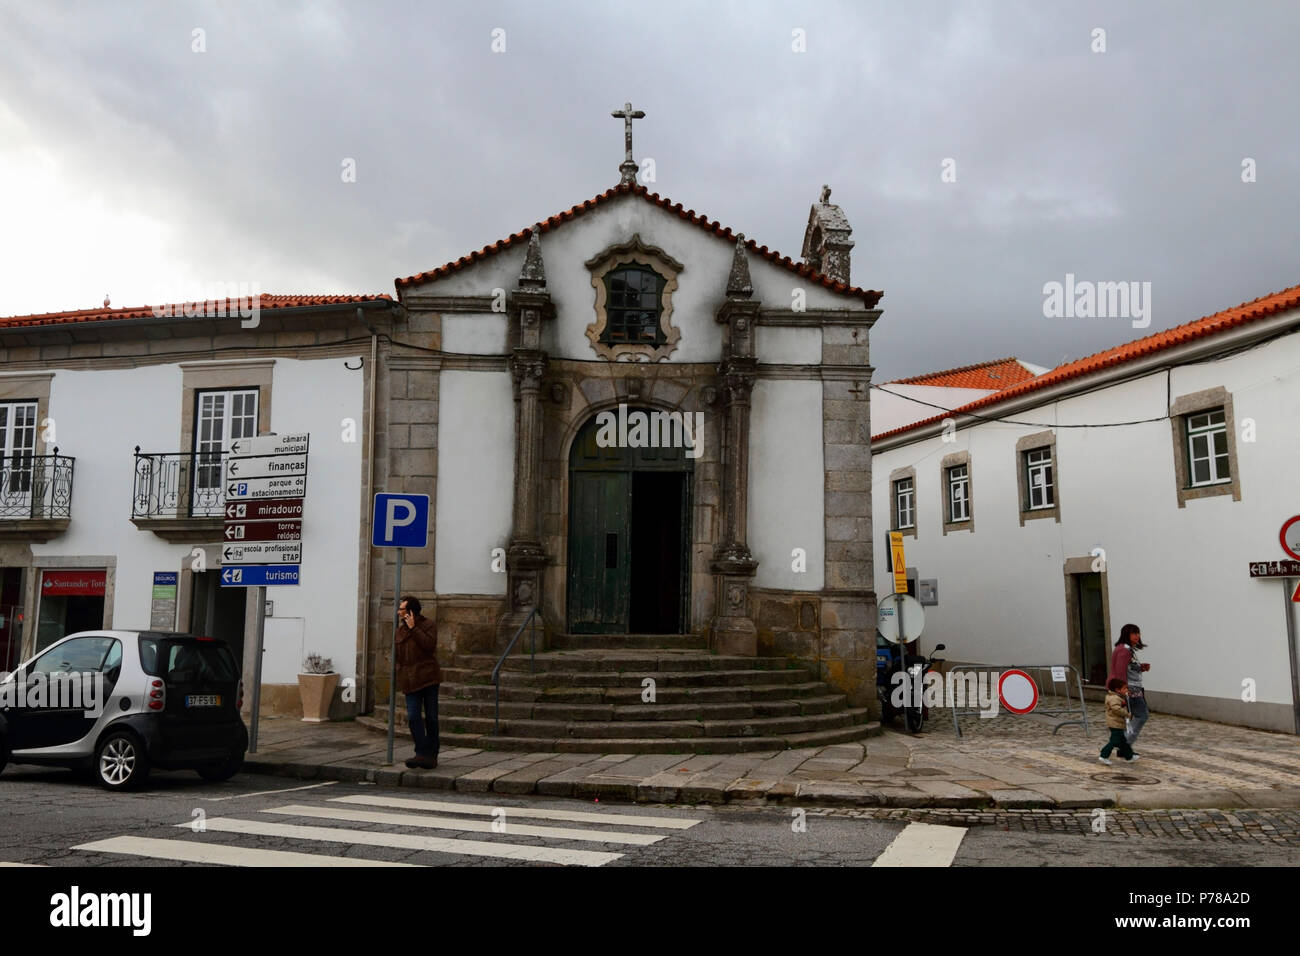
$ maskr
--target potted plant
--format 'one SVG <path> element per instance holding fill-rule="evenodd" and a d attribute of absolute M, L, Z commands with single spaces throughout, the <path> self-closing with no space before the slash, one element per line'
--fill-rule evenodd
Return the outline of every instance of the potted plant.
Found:
<path fill-rule="evenodd" d="M 300 692 L 303 708 L 303 720 L 310 722 L 327 722 L 334 691 L 341 676 L 333 670 L 332 659 L 316 654 L 310 654 L 304 659 L 303 672 L 298 675 Z"/>

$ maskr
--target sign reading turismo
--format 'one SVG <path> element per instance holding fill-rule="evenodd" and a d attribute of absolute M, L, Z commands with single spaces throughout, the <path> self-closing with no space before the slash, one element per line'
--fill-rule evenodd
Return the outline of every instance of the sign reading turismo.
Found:
<path fill-rule="evenodd" d="M 620 403 L 617 412 L 605 411 L 596 414 L 597 429 L 596 442 L 599 447 L 658 448 L 684 447 L 686 458 L 697 459 L 703 454 L 703 412 L 658 411 L 628 410 L 626 404 Z"/>

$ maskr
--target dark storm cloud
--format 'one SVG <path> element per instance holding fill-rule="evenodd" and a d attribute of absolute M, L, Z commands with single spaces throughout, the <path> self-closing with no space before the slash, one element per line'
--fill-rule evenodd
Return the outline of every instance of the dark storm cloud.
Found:
<path fill-rule="evenodd" d="M 795 257 L 810 205 L 826 182 L 854 226 L 853 280 L 886 291 L 872 349 L 878 380 L 1008 355 L 1050 365 L 1144 333 L 1125 319 L 1045 319 L 1042 285 L 1065 279 L 1152 282 L 1152 332 L 1300 281 L 1295 253 L 1300 164 L 1293 101 L 1300 73 L 1293 51 L 1300 14 L 1293 5 L 1145 4 L 995 4 L 311 4 L 3 5 L 0 103 L 24 138 L 0 149 L 37 148 L 58 158 L 62 183 L 122 214 L 142 215 L 173 227 L 164 251 L 126 266 L 64 261 L 57 241 L 24 251 L 68 276 L 58 285 L 38 280 L 39 269 L 4 269 L 0 314 L 94 305 L 108 287 L 119 305 L 184 281 L 258 280 L 265 291 L 392 291 L 392 279 L 444 263 L 602 191 L 617 181 L 623 130 L 608 113 L 629 99 L 649 115 L 636 124 L 636 154 L 656 160 L 655 190 Z M 75 232 L 78 212 L 50 201 L 49 213 Z M 1240 181 L 1245 156 L 1258 162 L 1258 183 Z M 1107 51 L 1091 52 L 1093 28 L 1105 28 Z M 492 52 L 492 29 L 505 29 L 505 53 Z M 942 162 L 955 160 L 956 183 L 941 182 Z M 806 30 L 807 53 L 791 50 L 795 29 Z M 342 182 L 342 163 L 355 159 L 357 182 Z M 109 232 L 91 240 L 107 250 L 124 238 Z M 207 52 L 192 53 L 194 29 L 203 29 Z"/>

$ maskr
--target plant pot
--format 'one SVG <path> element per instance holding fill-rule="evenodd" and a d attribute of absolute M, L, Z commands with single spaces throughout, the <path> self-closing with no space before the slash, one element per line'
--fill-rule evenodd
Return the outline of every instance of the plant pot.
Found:
<path fill-rule="evenodd" d="M 303 708 L 303 720 L 309 722 L 325 722 L 329 720 L 329 712 L 334 691 L 340 681 L 340 675 L 336 673 L 327 674 L 299 674 L 298 679 Z"/>

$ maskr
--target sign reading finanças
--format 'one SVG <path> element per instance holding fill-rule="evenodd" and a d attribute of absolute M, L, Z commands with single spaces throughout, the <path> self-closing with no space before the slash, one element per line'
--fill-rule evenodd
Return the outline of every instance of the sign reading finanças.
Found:
<path fill-rule="evenodd" d="M 300 584 L 300 575 L 303 501 L 306 487 L 309 437 L 308 433 L 239 439 L 233 442 L 225 461 L 225 508 L 222 585 L 230 587 L 258 587 Z"/>

